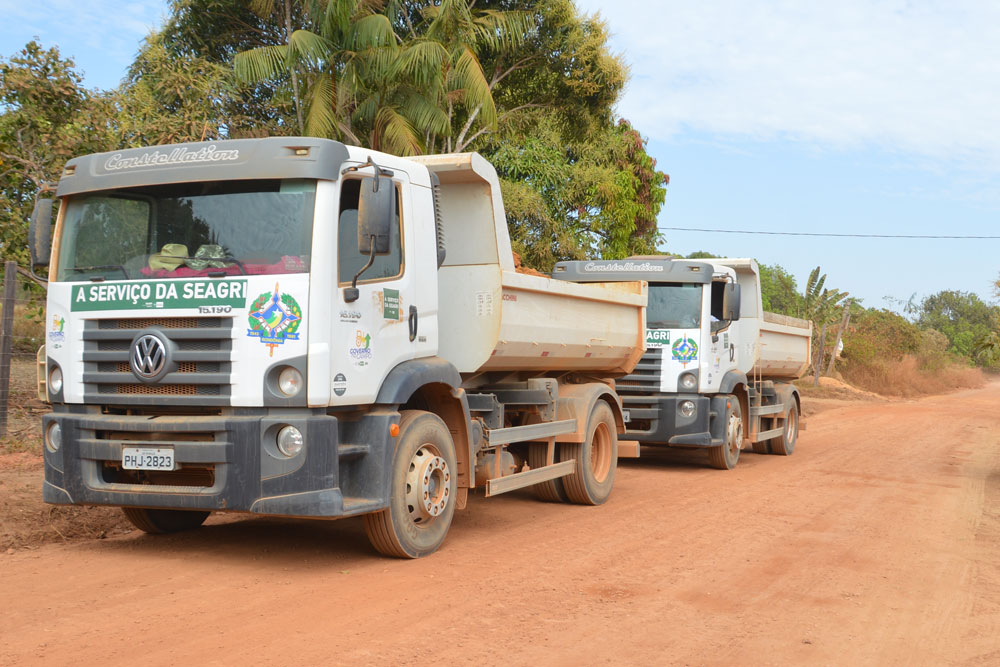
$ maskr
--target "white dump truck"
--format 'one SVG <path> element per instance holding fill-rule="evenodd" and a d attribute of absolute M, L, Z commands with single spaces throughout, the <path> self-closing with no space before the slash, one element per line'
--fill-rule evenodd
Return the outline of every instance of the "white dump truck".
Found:
<path fill-rule="evenodd" d="M 56 194 L 61 201 L 49 257 L 52 200 L 39 200 L 31 227 L 33 263 L 49 266 L 44 382 L 54 410 L 43 418 L 45 457 L 44 499 L 51 504 L 119 505 L 138 528 L 154 534 L 196 527 L 213 511 L 323 518 L 363 515 L 372 545 L 387 556 L 417 557 L 436 551 L 471 489 L 481 485 L 489 496 L 532 485 L 543 499 L 600 505 L 611 492 L 617 463 L 617 435 L 624 430 L 623 412 L 612 379 L 630 372 L 643 353 L 646 285 L 638 280 L 600 286 L 576 284 L 515 272 L 498 180 L 492 166 L 476 153 L 405 159 L 315 138 L 266 138 L 132 149 L 77 158 L 65 165 Z"/>
<path fill-rule="evenodd" d="M 612 281 L 648 280 L 649 300 L 646 315 L 646 353 L 632 373 L 615 382 L 626 410 L 627 430 L 622 445 L 637 455 L 639 444 L 708 449 L 711 465 L 728 470 L 736 465 L 741 449 L 751 446 L 755 452 L 788 455 L 792 454 L 800 427 L 800 395 L 791 380 L 801 377 L 809 364 L 812 327 L 808 321 L 763 311 L 758 266 L 753 259 L 677 260 L 659 257 L 639 257 L 626 260 L 559 262 L 552 275 L 562 280 L 607 284 Z"/>

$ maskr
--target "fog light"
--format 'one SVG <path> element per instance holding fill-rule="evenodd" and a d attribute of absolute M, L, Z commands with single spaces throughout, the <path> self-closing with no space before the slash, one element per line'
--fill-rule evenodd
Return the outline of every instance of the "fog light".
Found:
<path fill-rule="evenodd" d="M 697 379 L 695 375 L 691 373 L 682 373 L 679 378 L 679 384 L 682 389 L 689 391 L 694 391 L 697 387 Z"/>
<path fill-rule="evenodd" d="M 53 453 L 57 452 L 61 448 L 62 442 L 61 426 L 56 422 L 52 422 L 46 430 L 45 439 L 46 448 Z"/>
<path fill-rule="evenodd" d="M 687 417 L 692 417 L 696 412 L 696 406 L 694 402 L 690 400 L 684 400 L 679 403 L 679 411 L 682 416 Z"/>
<path fill-rule="evenodd" d="M 54 365 L 49 374 L 49 382 L 50 394 L 54 395 L 60 393 L 63 387 L 63 376 L 61 370 L 58 366 Z"/>
<path fill-rule="evenodd" d="M 296 369 L 292 367 L 285 367 L 280 373 L 278 379 L 278 386 L 280 391 L 285 395 L 289 397 L 294 397 L 299 393 L 303 385 L 303 378 L 301 373 Z"/>
<path fill-rule="evenodd" d="M 294 457 L 302 451 L 304 444 L 304 439 L 302 433 L 295 426 L 285 426 L 278 432 L 277 439 L 277 447 L 282 454 L 288 457 Z"/>

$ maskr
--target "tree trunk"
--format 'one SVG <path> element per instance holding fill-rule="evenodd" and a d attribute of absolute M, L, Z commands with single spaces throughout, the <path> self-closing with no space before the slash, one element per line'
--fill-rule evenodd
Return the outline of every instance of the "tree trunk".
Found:
<path fill-rule="evenodd" d="M 825 374 L 828 376 L 832 375 L 838 350 L 840 345 L 843 333 L 848 325 L 850 317 L 850 307 L 851 303 L 849 300 L 844 307 L 844 311 L 841 323 L 837 333 L 836 340 L 833 347 L 830 360 Z"/>
<path fill-rule="evenodd" d="M 298 127 L 300 135 L 304 134 L 304 127 L 298 83 L 298 78 L 295 64 L 293 63 L 290 70 L 294 102 Z M 291 13 L 290 0 L 285 0 L 284 4 L 285 12 L 286 42 L 290 50 L 290 45 L 291 25 Z"/>
<path fill-rule="evenodd" d="M 824 323 L 822 327 L 819 344 L 818 355 L 817 353 L 816 363 L 814 363 L 814 386 L 818 386 L 823 360 L 827 325 Z"/>

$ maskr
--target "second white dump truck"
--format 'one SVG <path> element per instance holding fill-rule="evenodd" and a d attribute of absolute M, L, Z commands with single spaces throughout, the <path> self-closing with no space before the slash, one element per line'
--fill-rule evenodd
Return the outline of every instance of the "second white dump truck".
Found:
<path fill-rule="evenodd" d="M 790 382 L 804 373 L 810 361 L 811 322 L 763 311 L 758 266 L 753 259 L 678 260 L 660 257 L 639 257 L 626 260 L 559 262 L 552 275 L 562 280 L 606 284 L 612 281 L 648 280 L 649 300 L 646 316 L 646 352 L 634 371 L 615 383 L 622 396 L 628 422 L 625 438 L 642 444 L 707 449 L 712 466 L 728 470 L 736 465 L 741 449 L 751 446 L 756 453 L 792 454 L 800 427 L 801 404 L 798 389 Z"/>
<path fill-rule="evenodd" d="M 611 493 L 617 461 L 617 434 L 624 429 L 623 412 L 612 379 L 629 373 L 643 353 L 644 282 L 584 286 L 515 272 L 499 185 L 493 166 L 474 153 L 405 159 L 314 138 L 271 138 L 152 147 L 79 157 L 67 163 L 58 186 L 59 210 L 49 276 L 45 384 L 54 410 L 43 418 L 45 453 L 44 500 L 54 504 L 120 505 L 134 525 L 152 534 L 196 527 L 213 511 L 323 518 L 363 515 L 370 542 L 383 554 L 414 558 L 437 550 L 470 489 L 483 485 L 488 496 L 532 485 L 544 499 L 600 505 Z M 32 219 L 33 263 L 48 264 L 51 201 L 41 201 Z"/>

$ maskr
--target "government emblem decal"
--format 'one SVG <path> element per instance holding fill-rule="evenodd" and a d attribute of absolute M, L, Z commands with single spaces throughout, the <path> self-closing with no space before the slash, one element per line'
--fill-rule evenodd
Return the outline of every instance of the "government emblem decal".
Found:
<path fill-rule="evenodd" d="M 302 311 L 296 300 L 290 294 L 281 294 L 277 282 L 273 292 L 262 293 L 251 305 L 248 319 L 250 326 L 247 333 L 248 337 L 255 337 L 269 347 L 271 357 L 275 348 L 288 340 L 299 340 L 297 331 L 302 321 Z"/>
<path fill-rule="evenodd" d="M 687 364 L 697 359 L 698 351 L 698 346 L 694 339 L 687 337 L 679 337 L 673 344 L 671 348 L 672 358 L 681 362 L 686 367 Z"/>

